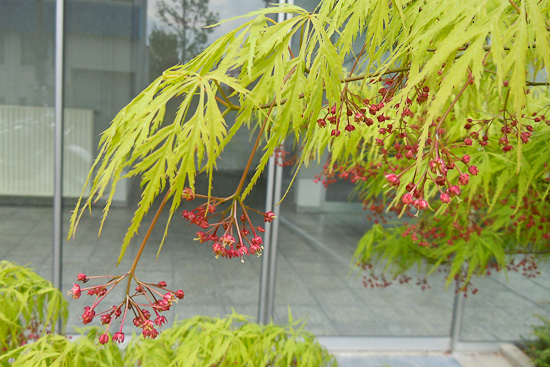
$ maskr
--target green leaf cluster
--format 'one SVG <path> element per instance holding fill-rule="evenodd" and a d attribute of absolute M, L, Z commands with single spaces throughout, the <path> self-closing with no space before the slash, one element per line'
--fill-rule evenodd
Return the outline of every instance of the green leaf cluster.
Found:
<path fill-rule="evenodd" d="M 130 366 L 138 365 L 157 366 L 270 366 L 336 366 L 336 360 L 317 341 L 314 335 L 303 330 L 304 324 L 290 318 L 288 324 L 280 326 L 272 323 L 265 325 L 250 322 L 250 318 L 234 313 L 223 318 L 198 316 L 177 323 L 172 327 L 160 334 L 157 340 L 147 340 L 134 338 L 125 351 L 125 365 Z"/>
<path fill-rule="evenodd" d="M 41 367 L 79 367 L 83 366 L 96 367 L 101 367 L 124 366 L 123 354 L 118 345 L 111 343 L 104 346 L 99 346 L 97 339 L 99 335 L 103 332 L 100 328 L 90 328 L 81 331 L 86 335 L 77 336 L 74 341 L 65 336 L 57 334 L 49 334 L 44 336 L 32 343 L 20 347 L 0 356 L 0 365 L 5 366 L 22 367 L 26 366 Z"/>
<path fill-rule="evenodd" d="M 60 291 L 49 282 L 28 268 L 3 260 L 0 264 L 0 351 L 4 352 L 12 350 L 25 343 L 53 331 L 58 320 L 65 322 L 68 315 L 67 303 Z"/>
<path fill-rule="evenodd" d="M 111 366 L 160 366 L 164 367 L 175 366 L 252 366 L 256 367 L 295 366 L 337 366 L 336 360 L 324 347 L 320 346 L 314 335 L 303 330 L 305 324 L 293 321 L 290 315 L 288 325 L 279 326 L 274 324 L 262 325 L 251 322 L 248 317 L 234 313 L 224 318 L 219 318 L 199 316 L 177 323 L 163 332 L 154 340 L 145 339 L 140 336 L 134 336 L 129 344 L 122 350 L 113 342 L 100 347 L 97 340 L 102 330 L 98 328 L 82 329 L 82 334 L 73 341 L 61 335 L 46 335 L 35 342 L 18 348 L 0 356 L 0 365 L 21 366 L 90 366 L 94 367 Z"/>

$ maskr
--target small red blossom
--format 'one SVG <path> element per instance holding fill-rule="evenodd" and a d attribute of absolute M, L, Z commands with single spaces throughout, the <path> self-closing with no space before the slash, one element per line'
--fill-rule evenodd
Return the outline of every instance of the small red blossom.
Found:
<path fill-rule="evenodd" d="M 161 326 L 167 323 L 167 320 L 165 316 L 158 316 L 154 321 L 156 325 L 160 327 Z"/>
<path fill-rule="evenodd" d="M 182 198 L 188 201 L 190 201 L 194 200 L 195 196 L 191 188 L 187 187 L 185 187 L 182 194 Z"/>
<path fill-rule="evenodd" d="M 264 222 L 272 222 L 275 218 L 274 212 L 270 211 L 264 214 Z"/>
<path fill-rule="evenodd" d="M 350 132 L 355 130 L 355 126 L 350 124 L 348 124 L 345 128 L 346 131 Z"/>
<path fill-rule="evenodd" d="M 409 193 L 407 193 L 403 195 L 402 200 L 403 204 L 408 205 L 413 204 L 414 200 L 413 196 Z"/>
<path fill-rule="evenodd" d="M 89 307 L 88 306 L 83 309 L 85 310 L 82 316 L 83 324 L 87 324 L 91 322 L 95 316 L 95 311 Z"/>
<path fill-rule="evenodd" d="M 125 337 L 124 333 L 119 331 L 120 332 L 115 333 L 113 336 L 112 340 L 117 342 L 120 343 L 124 342 Z"/>
<path fill-rule="evenodd" d="M 105 314 L 101 315 L 101 324 L 105 325 L 110 323 L 112 318 L 111 319 L 111 314 L 107 313 L 109 314 Z"/>
<path fill-rule="evenodd" d="M 473 165 L 471 166 L 470 166 L 468 170 L 470 174 L 475 176 L 477 175 L 479 171 L 477 167 Z"/>
<path fill-rule="evenodd" d="M 77 276 L 77 280 L 79 281 L 83 281 L 81 282 L 86 283 L 88 280 L 87 276 L 83 273 L 79 273 Z"/>
<path fill-rule="evenodd" d="M 109 335 L 106 333 L 101 335 L 100 334 L 99 341 L 101 344 L 105 344 L 109 342 Z"/>
<path fill-rule="evenodd" d="M 428 208 L 428 204 L 426 200 L 422 199 L 416 199 L 415 201 L 414 199 L 413 205 L 416 209 L 420 210 L 424 210 L 424 209 Z"/>
<path fill-rule="evenodd" d="M 460 185 L 463 186 L 467 185 L 469 182 L 469 175 L 465 173 L 464 173 L 460 175 L 458 180 Z"/>
<path fill-rule="evenodd" d="M 385 176 L 387 181 L 389 182 L 391 186 L 399 186 L 400 182 L 399 178 L 394 174 L 389 174 Z"/>
<path fill-rule="evenodd" d="M 71 295 L 72 293 L 72 298 L 75 299 L 76 299 L 80 298 L 81 294 L 81 289 L 79 285 L 75 283 L 71 289 L 72 290 L 68 293 Z"/>
<path fill-rule="evenodd" d="M 452 197 L 457 196 L 461 194 L 461 190 L 459 186 L 455 185 L 453 185 L 446 190 L 448 190 L 448 194 Z"/>
<path fill-rule="evenodd" d="M 448 203 L 452 200 L 451 199 L 449 195 L 445 193 L 441 193 L 440 196 L 440 200 L 444 203 Z"/>

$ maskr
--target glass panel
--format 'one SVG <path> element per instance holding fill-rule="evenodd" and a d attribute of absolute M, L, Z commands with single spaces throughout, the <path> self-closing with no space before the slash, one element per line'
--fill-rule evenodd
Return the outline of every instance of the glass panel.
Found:
<path fill-rule="evenodd" d="M 70 215 L 95 155 L 101 132 L 105 130 L 117 112 L 128 103 L 151 81 L 155 79 L 167 68 L 192 58 L 212 41 L 245 21 L 238 20 L 205 30 L 202 26 L 258 9 L 266 4 L 260 0 L 195 1 L 185 0 L 145 1 L 96 1 L 71 0 L 67 4 L 65 92 L 67 110 L 74 114 L 66 117 L 65 145 L 71 147 L 76 162 L 65 168 L 66 193 L 72 203 L 65 207 L 65 222 L 68 226 Z M 136 274 L 142 281 L 153 282 L 165 281 L 170 289 L 183 289 L 186 295 L 184 300 L 165 316 L 171 321 L 198 314 L 209 315 L 226 315 L 233 308 L 240 313 L 257 316 L 261 259 L 251 257 L 243 264 L 238 260 L 216 259 L 210 247 L 193 240 L 198 229 L 189 225 L 177 213 L 174 217 L 158 261 L 156 257 L 168 216 L 166 209 L 161 215 L 137 267 Z M 131 243 L 121 264 L 115 269 L 121 244 L 140 197 L 139 182 L 135 179 L 128 179 L 118 184 L 111 209 L 99 239 L 97 235 L 100 225 L 103 202 L 98 202 L 90 216 L 85 214 L 78 228 L 75 239 L 66 244 L 64 252 L 64 288 L 70 289 L 78 273 L 90 275 L 118 275 L 127 272 L 160 202 L 156 203 L 142 223 L 139 234 Z M 251 147 L 247 133 L 243 132 L 225 149 L 214 184 L 214 195 L 229 195 L 237 186 Z M 74 333 L 74 327 L 82 327 L 81 317 L 84 307 L 90 305 L 92 298 L 84 295 L 79 299 L 71 301 L 68 331 Z M 99 311 L 121 300 L 126 287 L 118 286 L 105 304 Z M 252 199 L 252 206 L 262 208 L 265 204 L 265 193 L 260 188 Z M 171 121 L 177 109 L 177 101 L 167 107 L 165 121 Z M 198 176 L 197 193 L 207 193 L 206 179 Z M 184 205 L 179 210 L 192 209 L 204 203 L 198 199 Z"/>
<path fill-rule="evenodd" d="M 462 341 L 495 341 L 499 342 L 508 341 L 515 341 L 532 336 L 531 325 L 540 324 L 539 316 L 550 317 L 550 266 L 546 264 L 539 269 L 540 273 L 533 278 L 521 275 L 525 271 L 520 266 L 517 272 L 511 271 L 506 274 L 493 274 L 484 278 L 474 280 L 472 285 L 479 290 L 475 295 L 469 295 L 467 299 L 460 337 Z M 525 273 L 535 275 L 531 270 Z"/>
<path fill-rule="evenodd" d="M 275 319 L 278 323 L 286 320 L 289 305 L 295 318 L 304 317 L 307 321 L 307 329 L 319 335 L 326 336 L 445 336 L 450 336 L 451 314 L 454 294 L 453 290 L 444 291 L 444 279 L 436 274 L 429 279 L 430 288 L 423 291 L 416 283 L 416 275 L 412 273 L 410 284 L 400 285 L 398 281 L 386 288 L 366 288 L 366 272 L 350 271 L 350 263 L 358 241 L 376 218 L 367 219 L 367 214 L 359 202 L 347 201 L 349 195 L 336 195 L 338 186 L 325 189 L 321 183 L 314 183 L 314 177 L 321 172 L 321 168 L 308 168 L 300 171 L 292 189 L 281 209 L 281 222 L 278 249 L 275 308 Z M 283 181 L 288 183 L 292 176 L 288 173 Z M 347 185 L 342 183 L 342 187 L 349 191 Z M 328 195 L 332 189 L 336 194 Z"/>
<path fill-rule="evenodd" d="M 39 274 L 48 279 L 52 280 L 52 240 L 53 232 L 51 198 L 53 191 L 54 97 L 54 70 L 53 66 L 54 44 L 54 3 L 40 0 L 30 0 L 23 2 L 15 0 L 0 0 L 0 8 L 4 16 L 0 16 L 0 103 L 0 258 L 34 268 Z"/>

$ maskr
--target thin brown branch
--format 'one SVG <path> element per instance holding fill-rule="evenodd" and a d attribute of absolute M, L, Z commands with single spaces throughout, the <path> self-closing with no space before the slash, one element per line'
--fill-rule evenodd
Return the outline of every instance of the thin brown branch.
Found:
<path fill-rule="evenodd" d="M 542 82 L 528 81 L 527 80 L 526 85 L 531 86 L 550 86 L 550 81 Z"/>
<path fill-rule="evenodd" d="M 226 104 L 220 101 L 224 106 L 233 110 L 239 110 L 239 107 L 233 104 L 226 95 L 221 86 L 217 80 L 214 80 L 222 96 L 226 103 Z M 219 100 L 219 97 L 215 96 L 217 97 L 215 98 Z"/>
<path fill-rule="evenodd" d="M 435 130 L 436 132 L 437 133 L 441 127 L 443 122 L 449 114 L 456 103 L 464 92 L 467 87 L 467 86 L 471 84 L 472 80 L 473 79 L 469 78 L 468 79 L 465 83 L 462 88 L 457 95 L 448 108 L 445 113 L 440 120 Z"/>
<path fill-rule="evenodd" d="M 340 81 L 343 83 L 347 83 L 362 80 L 367 78 L 396 73 L 403 72 L 410 70 L 410 67 L 400 67 L 402 68 L 390 69 L 382 73 L 378 72 L 367 74 L 351 77 L 345 78 Z M 258 107 L 261 109 L 270 108 L 272 104 L 263 104 Z M 286 99 L 281 100 L 281 105 L 289 101 Z M 298 96 L 299 99 L 305 98 L 303 93 Z"/>
<path fill-rule="evenodd" d="M 512 0 L 509 0 L 510 3 L 515 9 L 518 13 L 519 14 L 521 14 L 521 11 L 517 4 Z"/>
<path fill-rule="evenodd" d="M 469 44 L 465 46 L 457 49 L 457 51 L 464 51 L 468 49 L 470 45 Z M 486 51 L 490 51 L 492 46 L 490 45 L 483 45 L 483 49 Z M 438 50 L 433 48 L 431 49 L 427 49 L 428 52 L 435 52 Z M 529 48 L 536 48 L 536 44 L 526 46 Z M 510 47 L 506 46 L 504 46 L 503 49 L 509 51 L 510 49 Z"/>
<path fill-rule="evenodd" d="M 129 294 L 131 284 L 131 280 L 136 268 L 145 246 L 146 245 L 154 227 L 155 227 L 157 221 L 165 205 L 170 194 L 170 189 L 168 189 L 151 223 L 136 255 L 129 271 L 130 276 L 129 279 L 126 294 Z"/>

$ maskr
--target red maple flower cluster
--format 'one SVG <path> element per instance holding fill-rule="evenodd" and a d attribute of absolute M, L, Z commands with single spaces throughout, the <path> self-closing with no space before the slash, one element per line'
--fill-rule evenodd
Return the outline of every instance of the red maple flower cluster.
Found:
<path fill-rule="evenodd" d="M 248 211 L 255 212 L 263 217 L 264 222 L 272 222 L 276 215 L 271 211 L 263 213 L 242 204 L 239 200 L 235 200 L 231 197 L 227 198 L 211 197 L 193 194 L 187 187 L 184 191 L 184 199 L 191 201 L 197 197 L 207 199 L 206 202 L 191 210 L 182 210 L 182 217 L 192 224 L 202 228 L 196 234 L 196 239 L 201 243 L 210 242 L 216 258 L 221 257 L 230 259 L 237 258 L 244 262 L 244 256 L 253 255 L 260 255 L 263 249 L 263 241 L 259 234 L 266 231 L 262 226 L 254 226 L 249 216 Z M 223 210 L 217 212 L 218 206 L 228 202 L 232 203 Z"/>
<path fill-rule="evenodd" d="M 93 276 L 89 277 L 81 273 L 76 276 L 79 282 L 85 283 L 92 279 L 108 278 L 107 282 L 103 284 L 82 288 L 76 282 L 69 293 L 73 298 L 78 299 L 84 291 L 87 295 L 95 297 L 94 301 L 91 306 L 86 306 L 81 317 L 83 324 L 90 324 L 95 318 L 99 318 L 102 325 L 107 325 L 105 333 L 100 335 L 99 342 L 104 344 L 110 341 L 109 330 L 114 320 L 121 320 L 119 329 L 112 337 L 112 341 L 122 343 L 125 338 L 123 327 L 129 312 L 133 316 L 133 324 L 137 327 L 142 329 L 142 335 L 147 338 L 156 338 L 160 332 L 156 329 L 168 321 L 161 313 L 169 310 L 174 302 L 185 297 L 183 290 L 172 291 L 166 288 L 167 284 L 163 281 L 156 283 L 147 283 L 139 281 L 134 275 L 129 273 L 118 276 Z M 114 288 L 124 279 L 128 280 L 128 291 L 124 300 L 100 312 L 95 312 L 99 305 Z M 128 293 L 132 279 L 137 285 L 133 294 Z M 146 303 L 137 300 L 142 297 Z M 155 316 L 152 320 L 152 312 Z"/>

